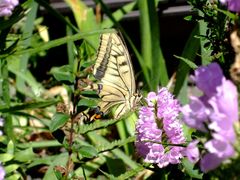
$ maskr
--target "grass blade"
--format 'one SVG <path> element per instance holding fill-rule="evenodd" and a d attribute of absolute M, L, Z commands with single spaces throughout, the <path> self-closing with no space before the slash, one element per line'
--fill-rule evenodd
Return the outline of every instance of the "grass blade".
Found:
<path fill-rule="evenodd" d="M 187 101 L 187 94 L 186 92 L 182 92 L 180 96 L 179 92 L 185 89 L 186 91 L 187 81 L 187 76 L 189 73 L 190 69 L 189 65 L 182 61 L 181 61 L 178 68 L 176 76 L 176 82 L 174 92 L 175 95 L 179 97 L 181 102 L 183 103 Z M 197 25 L 193 30 L 189 37 L 187 42 L 185 46 L 181 56 L 183 57 L 192 60 L 193 62 L 195 58 L 198 51 L 200 47 L 200 43 L 198 38 L 193 37 L 199 33 L 199 28 Z"/>

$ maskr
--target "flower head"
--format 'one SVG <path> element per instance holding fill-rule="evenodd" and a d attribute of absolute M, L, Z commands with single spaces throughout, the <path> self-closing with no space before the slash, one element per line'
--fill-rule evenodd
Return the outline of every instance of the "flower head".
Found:
<path fill-rule="evenodd" d="M 15 7 L 16 6 L 19 4 L 18 0 L 0 0 L 0 17 L 3 16 L 9 16 L 11 15 L 13 10 Z"/>
<path fill-rule="evenodd" d="M 175 164 L 179 163 L 181 158 L 183 157 L 181 153 L 183 147 L 178 146 L 174 146 L 174 144 L 183 144 L 185 141 L 182 130 L 182 126 L 178 119 L 179 110 L 180 106 L 178 101 L 173 98 L 166 88 L 161 88 L 157 94 L 151 91 L 148 95 L 147 100 L 148 105 L 141 108 L 139 114 L 139 118 L 136 126 L 137 136 L 136 147 L 139 154 L 143 157 L 145 161 L 151 163 L 155 163 L 161 168 L 166 166 L 169 164 Z"/>
<path fill-rule="evenodd" d="M 216 63 L 209 64 L 211 65 L 201 67 L 195 71 L 195 75 L 192 79 L 195 81 L 196 85 L 203 93 L 202 97 L 198 97 L 192 96 L 189 104 L 185 105 L 182 109 L 183 116 L 184 121 L 188 126 L 196 129 L 203 132 L 208 133 L 208 137 L 210 137 L 204 145 L 204 146 L 207 151 L 201 160 L 200 165 L 203 172 L 207 172 L 214 169 L 221 164 L 221 162 L 233 156 L 235 152 L 232 146 L 236 139 L 235 132 L 232 124 L 238 120 L 238 97 L 237 90 L 233 83 L 225 78 L 218 64 Z M 211 159 L 217 159 L 214 163 L 208 163 L 207 161 Z"/>
<path fill-rule="evenodd" d="M 221 3 L 227 5 L 228 10 L 235 12 L 240 12 L 240 1 L 238 0 L 220 0 Z"/>

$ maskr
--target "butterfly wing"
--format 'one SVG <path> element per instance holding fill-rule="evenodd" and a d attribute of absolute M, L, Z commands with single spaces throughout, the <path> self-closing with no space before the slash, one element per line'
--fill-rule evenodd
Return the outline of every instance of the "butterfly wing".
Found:
<path fill-rule="evenodd" d="M 99 105 L 103 112 L 107 112 L 112 106 L 119 105 L 115 111 L 115 118 L 119 117 L 127 111 L 130 107 L 130 99 L 136 91 L 135 80 L 132 66 L 129 54 L 127 49 L 125 45 L 117 33 L 105 33 L 101 35 L 100 42 L 100 46 L 98 52 L 96 63 L 94 67 L 94 71 L 93 71 L 95 78 L 101 81 L 102 86 L 100 89 L 99 95 L 102 100 Z"/>

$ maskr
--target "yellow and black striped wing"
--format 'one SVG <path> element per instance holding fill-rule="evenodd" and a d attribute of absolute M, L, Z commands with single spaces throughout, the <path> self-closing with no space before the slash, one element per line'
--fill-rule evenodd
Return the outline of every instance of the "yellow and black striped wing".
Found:
<path fill-rule="evenodd" d="M 95 78 L 99 80 L 101 83 L 99 87 L 99 94 L 101 101 L 99 105 L 102 111 L 107 112 L 112 106 L 119 105 L 115 111 L 115 118 L 119 117 L 127 111 L 130 107 L 130 99 L 136 91 L 135 80 L 132 66 L 128 51 L 125 45 L 122 40 L 117 33 L 103 33 L 100 38 L 100 45 L 97 56 L 96 63 L 94 67 L 94 71 L 93 71 Z"/>

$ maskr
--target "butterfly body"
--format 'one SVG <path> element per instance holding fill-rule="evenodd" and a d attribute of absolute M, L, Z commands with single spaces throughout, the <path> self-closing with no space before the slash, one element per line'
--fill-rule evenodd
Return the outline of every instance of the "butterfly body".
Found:
<path fill-rule="evenodd" d="M 114 114 L 114 118 L 120 118 L 124 114 L 130 110 L 136 107 L 141 98 L 141 96 L 136 92 L 136 88 L 134 74 L 133 70 L 132 65 L 128 51 L 125 45 L 120 37 L 117 33 L 103 33 L 100 38 L 100 44 L 97 56 L 96 63 L 94 67 L 93 73 L 96 79 L 100 81 L 99 86 L 98 84 L 99 95 L 101 99 L 99 105 L 101 109 L 104 113 L 108 112 L 111 107 L 117 106 Z"/>

